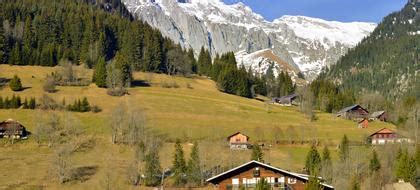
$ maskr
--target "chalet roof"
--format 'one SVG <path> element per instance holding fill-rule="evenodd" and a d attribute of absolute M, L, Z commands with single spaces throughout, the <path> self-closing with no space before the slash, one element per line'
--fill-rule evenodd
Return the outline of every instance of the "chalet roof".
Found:
<path fill-rule="evenodd" d="M 370 135 L 371 136 L 375 135 L 376 134 L 395 134 L 396 132 L 390 129 L 386 128 L 383 128 L 379 130 Z"/>
<path fill-rule="evenodd" d="M 305 175 L 292 172 L 278 168 L 272 166 L 264 163 L 253 160 L 253 161 L 248 162 L 239 166 L 222 173 L 212 177 L 206 180 L 207 182 L 212 183 L 217 182 L 215 181 L 220 181 L 221 177 L 222 178 L 230 176 L 228 175 L 235 172 L 236 171 L 251 165 L 256 165 L 262 167 L 264 167 L 277 172 L 291 176 L 299 179 L 304 181 L 308 181 L 309 180 L 309 176 L 305 176 Z M 321 183 L 322 186 L 327 187 L 331 189 L 334 189 L 334 187 L 330 185 L 323 183 Z"/>
<path fill-rule="evenodd" d="M 12 119 L 9 119 L 5 120 L 1 122 L 0 123 L 0 128 L 7 127 L 12 124 L 16 124 L 20 127 L 18 128 L 24 128 L 24 126 L 17 121 Z"/>
<path fill-rule="evenodd" d="M 250 137 L 241 133 L 242 132 L 237 132 L 227 137 L 228 140 L 232 137 L 236 135 L 241 134 L 247 137 L 247 139 L 248 141 Z"/>
<path fill-rule="evenodd" d="M 344 113 L 349 111 L 354 110 L 354 109 L 359 107 L 367 112 L 368 112 L 368 111 L 358 104 L 354 104 L 356 105 L 349 106 L 344 108 L 337 113 Z"/>
<path fill-rule="evenodd" d="M 294 93 L 286 96 L 279 97 L 281 98 L 279 99 L 292 99 L 297 97 L 298 96 Z"/>
<path fill-rule="evenodd" d="M 377 118 L 384 114 L 386 112 L 384 111 L 375 111 L 377 112 L 373 112 L 371 115 L 372 118 Z"/>

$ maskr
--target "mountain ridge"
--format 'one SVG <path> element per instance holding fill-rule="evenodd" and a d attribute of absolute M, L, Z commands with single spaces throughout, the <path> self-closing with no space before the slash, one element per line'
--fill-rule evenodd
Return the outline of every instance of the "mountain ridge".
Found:
<path fill-rule="evenodd" d="M 297 35 L 303 32 L 289 26 L 293 24 L 299 26 L 299 22 L 307 21 L 311 17 L 294 16 L 296 21 L 291 23 L 285 19 L 291 16 L 281 17 L 272 22 L 266 20 L 243 3 L 238 3 L 229 5 L 217 0 L 200 1 L 194 0 L 185 1 L 165 0 L 122 0 L 129 11 L 139 19 L 145 21 L 162 32 L 162 34 L 170 38 L 185 48 L 193 48 L 196 55 L 202 46 L 209 50 L 213 56 L 231 51 L 236 52 L 245 51 L 249 53 L 265 49 L 272 49 L 274 54 L 292 66 L 298 66 L 300 71 L 310 80 L 314 79 L 323 68 L 334 64 L 339 57 L 345 53 L 377 26 L 372 23 L 355 22 L 341 24 L 351 29 L 348 36 L 338 26 L 338 21 L 328 21 L 312 18 L 311 23 L 318 21 L 318 34 L 326 35 L 333 34 L 332 38 L 314 38 L 310 39 Z M 340 30 L 343 35 L 339 40 L 335 40 L 333 36 L 340 36 Z M 350 39 L 351 43 L 344 41 Z"/>

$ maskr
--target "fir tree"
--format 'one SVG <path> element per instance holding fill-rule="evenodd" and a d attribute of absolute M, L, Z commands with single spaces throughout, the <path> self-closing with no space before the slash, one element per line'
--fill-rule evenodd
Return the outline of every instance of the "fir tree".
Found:
<path fill-rule="evenodd" d="M 5 108 L 3 99 L 0 95 L 0 109 L 4 109 Z"/>
<path fill-rule="evenodd" d="M 35 109 L 36 107 L 36 103 L 35 98 L 31 98 L 29 102 L 29 107 L 28 105 L 29 109 Z"/>
<path fill-rule="evenodd" d="M 90 111 L 91 108 L 89 103 L 86 97 L 84 97 L 81 103 L 80 108 L 80 112 L 86 112 Z"/>
<path fill-rule="evenodd" d="M 102 88 L 106 88 L 107 86 L 106 80 L 107 76 L 106 65 L 105 59 L 104 57 L 100 57 L 98 62 L 95 67 L 93 78 L 93 82 L 99 87 Z"/>
<path fill-rule="evenodd" d="M 258 162 L 263 162 L 263 153 L 260 146 L 258 144 L 254 144 L 252 147 L 251 160 L 260 161 Z"/>
<path fill-rule="evenodd" d="M 372 158 L 370 159 L 369 168 L 370 173 L 372 174 L 378 171 L 381 167 L 380 160 L 379 162 L 378 156 L 375 150 L 373 150 L 372 153 Z"/>
<path fill-rule="evenodd" d="M 13 75 L 15 76 L 10 80 L 9 85 L 11 89 L 11 90 L 15 91 L 19 91 L 23 90 L 22 83 L 21 84 L 21 80 L 17 75 Z"/>
<path fill-rule="evenodd" d="M 5 37 L 4 30 L 3 26 L 0 26 L 0 64 L 4 63 L 5 53 Z M 2 14 L 4 13 L 0 13 L 0 23 L 3 23 L 3 16 Z"/>
<path fill-rule="evenodd" d="M 145 165 L 145 177 L 144 182 L 145 180 L 145 185 L 150 186 L 155 186 L 159 184 L 160 182 L 161 170 L 159 157 L 157 149 L 150 149 L 148 152 L 147 156 L 146 154 Z"/>
<path fill-rule="evenodd" d="M 339 148 L 339 157 L 341 161 L 346 161 L 349 157 L 349 144 L 348 139 L 346 135 L 344 135 L 341 141 Z"/>
<path fill-rule="evenodd" d="M 409 154 L 407 149 L 406 149 L 402 151 L 401 155 L 397 158 L 395 172 L 395 176 L 399 179 L 403 179 L 404 181 L 414 183 L 416 178 L 416 159 L 409 155 Z"/>
<path fill-rule="evenodd" d="M 202 47 L 200 51 L 200 52 L 197 63 L 198 69 L 197 69 L 199 74 L 205 75 L 209 75 L 210 74 L 210 70 L 212 65 L 212 62 L 211 57 L 209 51 Z"/>
<path fill-rule="evenodd" d="M 200 167 L 201 161 L 200 161 L 198 144 L 199 143 L 195 142 L 192 148 L 190 159 L 188 162 L 187 176 L 188 178 L 189 183 L 192 184 L 198 185 L 202 183 L 202 178 L 201 165 Z"/>
<path fill-rule="evenodd" d="M 325 146 L 322 153 L 322 162 L 321 173 L 322 175 L 328 183 L 331 183 L 332 181 L 332 177 L 333 169 L 332 162 L 330 154 L 330 152 L 327 146 Z"/>
<path fill-rule="evenodd" d="M 173 164 L 172 170 L 173 172 L 175 183 L 177 185 L 181 185 L 186 183 L 186 177 L 185 179 L 186 171 L 186 164 L 184 156 L 184 153 L 179 139 L 177 139 L 175 144 L 175 148 Z"/>
<path fill-rule="evenodd" d="M 316 178 L 318 177 L 313 176 L 311 178 L 310 176 L 308 182 L 305 186 L 305 190 L 321 190 L 323 189 L 318 179 Z"/>
<path fill-rule="evenodd" d="M 316 145 L 312 145 L 310 150 L 307 155 L 305 165 L 306 172 L 311 175 L 319 174 L 319 173 L 321 166 L 321 158 L 315 146 Z"/>

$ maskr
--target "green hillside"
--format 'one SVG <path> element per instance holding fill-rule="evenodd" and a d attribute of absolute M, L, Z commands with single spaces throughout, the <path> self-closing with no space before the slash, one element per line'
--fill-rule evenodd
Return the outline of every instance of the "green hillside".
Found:
<path fill-rule="evenodd" d="M 400 11 L 391 14 L 384 18 L 374 31 L 366 38 L 359 43 L 356 47 L 352 49 L 335 64 L 322 73 L 319 78 L 324 79 L 330 79 L 342 84 L 346 88 L 350 89 L 360 93 L 373 93 L 377 92 L 385 97 L 392 98 L 400 98 L 407 95 L 412 95 L 420 98 L 420 85 L 418 72 L 420 68 L 420 36 L 418 31 L 420 31 L 419 14 L 418 10 L 413 3 L 407 3 L 405 7 Z"/>
<path fill-rule="evenodd" d="M 129 146 L 120 144 L 115 145 L 111 143 L 110 117 L 116 107 L 121 104 L 134 109 L 141 108 L 145 116 L 147 128 L 158 134 L 163 141 L 163 145 L 160 151 L 162 167 L 169 167 L 172 161 L 173 143 L 176 138 L 183 140 L 187 153 L 189 149 L 188 143 L 199 141 L 203 161 L 209 167 L 219 164 L 226 166 L 239 164 L 248 160 L 250 155 L 250 151 L 242 151 L 233 155 L 227 146 L 225 138 L 232 133 L 240 131 L 250 136 L 252 142 L 263 142 L 274 145 L 271 149 L 265 150 L 266 161 L 278 166 L 297 171 L 303 167 L 305 156 L 309 147 L 308 141 L 318 139 L 321 145 L 329 145 L 332 151 L 336 155 L 335 147 L 339 142 L 343 135 L 347 134 L 351 142 L 363 142 L 367 135 L 383 127 L 395 128 L 392 125 L 380 122 L 373 122 L 368 129 L 359 129 L 354 122 L 337 118 L 334 114 L 316 113 L 319 119 L 312 123 L 295 107 L 283 107 L 275 105 L 267 105 L 259 100 L 244 98 L 219 92 L 213 81 L 200 77 L 187 78 L 147 73 L 134 73 L 134 81 L 146 80 L 150 81 L 151 87 L 138 86 L 128 89 L 129 95 L 121 97 L 112 97 L 106 94 L 106 89 L 99 89 L 94 85 L 82 87 L 58 87 L 58 92 L 47 95 L 59 102 L 64 98 L 66 102 L 72 103 L 77 98 L 87 97 L 91 104 L 99 106 L 103 111 L 96 113 L 70 113 L 79 127 L 85 131 L 83 137 L 94 137 L 95 145 L 90 149 L 84 152 L 77 152 L 72 157 L 72 162 L 77 166 L 94 166 L 98 168 L 87 182 L 71 182 L 60 186 L 50 172 L 51 168 L 51 157 L 56 149 L 37 145 L 33 135 L 29 139 L 12 145 L 5 140 L 2 141 L 2 152 L 0 159 L 7 167 L 0 168 L 0 173 L 8 176 L 0 178 L 1 187 L 9 187 L 46 186 L 50 188 L 88 189 L 92 186 L 98 186 L 109 168 L 119 177 L 115 179 L 124 186 L 125 167 L 132 158 L 133 150 Z M 24 97 L 34 97 L 38 100 L 44 93 L 42 89 L 46 75 L 58 69 L 54 67 L 24 66 L 16 66 L 0 65 L 0 78 L 11 79 L 16 73 L 21 79 L 25 90 L 18 92 L 13 92 L 5 85 L 0 92 L 2 97 L 10 96 L 14 94 Z M 2 109 L 0 113 L 0 120 L 11 118 L 18 120 L 32 132 L 41 125 L 46 123 L 53 113 L 63 117 L 66 113 L 62 111 L 49 111 L 14 109 L 6 110 Z M 80 67 L 76 69 L 81 77 L 90 78 L 92 71 Z M 163 88 L 162 83 L 176 83 L 179 88 Z M 278 135 L 283 144 L 275 144 L 271 141 Z M 291 138 L 295 144 L 288 144 Z"/>

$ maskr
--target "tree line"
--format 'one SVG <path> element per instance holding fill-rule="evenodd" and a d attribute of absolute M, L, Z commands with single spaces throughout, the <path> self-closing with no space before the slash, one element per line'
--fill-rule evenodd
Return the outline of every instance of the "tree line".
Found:
<path fill-rule="evenodd" d="M 36 102 L 35 98 L 30 98 L 29 101 L 26 97 L 22 103 L 22 101 L 21 97 L 18 95 L 13 95 L 11 98 L 7 97 L 4 98 L 0 96 L 0 109 L 16 109 L 20 108 L 27 109 L 35 109 L 36 107 Z"/>

